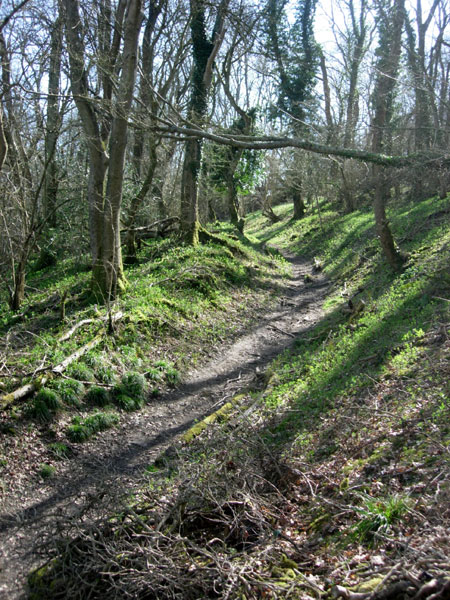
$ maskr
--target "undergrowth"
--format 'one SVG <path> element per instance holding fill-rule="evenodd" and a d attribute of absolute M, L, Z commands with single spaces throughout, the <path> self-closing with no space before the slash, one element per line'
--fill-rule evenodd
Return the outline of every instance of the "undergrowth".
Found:
<path fill-rule="evenodd" d="M 258 213 L 249 219 L 250 236 L 316 259 L 333 283 L 325 317 L 296 339 L 294 346 L 271 364 L 265 390 L 247 391 L 224 421 L 215 420 L 188 443 L 181 442 L 147 469 L 147 483 L 131 499 L 125 494 L 122 507 L 110 507 L 110 519 L 87 527 L 75 522 L 48 554 L 54 560 L 31 575 L 30 585 L 37 597 L 60 598 L 106 597 L 112 594 L 137 598 L 227 598 L 252 600 L 256 598 L 375 598 L 446 597 L 450 588 L 449 537 L 450 410 L 448 388 L 450 370 L 449 297 L 450 292 L 448 202 L 434 199 L 399 207 L 390 216 L 395 234 L 410 257 L 402 273 L 391 273 L 380 254 L 373 232 L 373 217 L 368 209 L 340 217 L 331 206 L 323 203 L 320 212 L 293 223 L 288 207 L 275 207 L 284 220 L 271 226 Z M 156 383 L 160 374 L 154 365 L 146 377 Z"/>
<path fill-rule="evenodd" d="M 36 381 L 37 374 L 53 368 L 98 335 L 102 337 L 101 343 L 66 367 L 63 379 L 56 375 L 47 382 L 48 394 L 58 397 L 58 406 L 50 406 L 40 394 L 31 400 L 31 407 L 23 411 L 23 419 L 35 418 L 40 423 L 49 422 L 70 411 L 85 410 L 114 404 L 126 411 L 142 408 L 147 393 L 156 398 L 165 388 L 179 385 L 186 368 L 193 366 L 220 341 L 238 334 L 255 316 L 247 308 L 267 306 L 274 300 L 273 276 L 289 272 L 282 260 L 266 256 L 246 238 L 235 240 L 219 233 L 220 244 L 205 244 L 195 247 L 182 245 L 175 239 L 153 240 L 140 251 L 138 263 L 126 269 L 128 285 L 126 292 L 111 308 L 112 314 L 123 313 L 109 336 L 106 331 L 108 321 L 106 308 L 93 303 L 89 295 L 89 274 L 86 270 L 76 274 L 73 260 L 62 261 L 43 270 L 30 272 L 27 277 L 27 296 L 20 313 L 12 313 L 0 302 L 0 350 L 3 372 L 10 375 L 1 379 L 0 396 L 32 381 Z M 65 300 L 65 320 L 60 319 L 60 303 Z M 80 323 L 80 327 L 65 339 L 72 326 Z M 144 385 L 144 377 L 152 386 Z"/>

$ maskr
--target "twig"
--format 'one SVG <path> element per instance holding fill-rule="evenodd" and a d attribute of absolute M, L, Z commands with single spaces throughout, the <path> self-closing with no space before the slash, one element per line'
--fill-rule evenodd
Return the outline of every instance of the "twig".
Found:
<path fill-rule="evenodd" d="M 270 324 L 269 327 L 283 334 L 291 337 L 293 338 L 297 337 L 295 335 L 280 328 L 274 325 Z"/>

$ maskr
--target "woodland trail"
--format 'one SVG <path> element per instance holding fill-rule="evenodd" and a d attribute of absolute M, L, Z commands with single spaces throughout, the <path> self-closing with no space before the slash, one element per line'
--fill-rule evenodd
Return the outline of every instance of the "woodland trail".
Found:
<path fill-rule="evenodd" d="M 276 356 L 291 345 L 296 337 L 306 333 L 322 316 L 322 306 L 329 284 L 321 274 L 316 275 L 313 283 L 305 284 L 304 275 L 311 273 L 311 264 L 303 258 L 287 256 L 292 265 L 293 277 L 285 284 L 278 308 L 262 314 L 258 323 L 231 344 L 225 344 L 205 366 L 188 374 L 183 384 L 176 390 L 154 400 L 141 411 L 127 416 L 121 426 L 105 433 L 87 445 L 81 445 L 75 456 L 66 462 L 63 472 L 41 484 L 29 483 L 20 493 L 8 498 L 0 510 L 0 599 L 11 600 L 26 598 L 26 577 L 30 570 L 43 562 L 38 550 L 61 525 L 87 514 L 96 517 L 111 510 L 112 499 L 138 487 L 146 468 L 197 420 L 211 413 L 236 394 L 255 383 L 259 375 Z"/>

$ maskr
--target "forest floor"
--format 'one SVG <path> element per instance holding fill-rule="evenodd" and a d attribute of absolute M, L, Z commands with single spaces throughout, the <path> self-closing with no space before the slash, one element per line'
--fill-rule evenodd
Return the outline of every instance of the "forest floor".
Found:
<path fill-rule="evenodd" d="M 232 238 L 194 250 L 168 242 L 150 249 L 133 275 L 132 293 L 124 299 L 126 316 L 114 336 L 105 336 L 103 347 L 92 356 L 86 355 L 67 375 L 81 381 L 93 374 L 80 404 L 69 405 L 66 395 L 44 424 L 37 417 L 39 392 L 22 411 L 11 409 L 0 423 L 2 433 L 0 495 L 4 500 L 0 523 L 2 533 L 0 587 L 5 598 L 21 598 L 28 575 L 30 600 L 104 598 L 192 600 L 215 597 L 225 600 L 332 600 L 448 600 L 450 596 L 450 272 L 449 200 L 433 198 L 418 202 L 404 201 L 390 215 L 393 229 L 407 260 L 401 272 L 388 269 L 380 252 L 370 206 L 342 216 L 333 202 L 323 201 L 300 221 L 291 220 L 292 206 L 276 206 L 279 221 L 270 224 L 259 212 L 248 217 L 246 240 Z M 56 330 L 42 329 L 36 350 L 28 346 L 8 363 L 9 373 L 30 371 L 30 365 L 55 364 L 99 330 L 80 332 L 62 351 L 51 344 L 67 327 L 48 305 L 56 290 L 43 283 L 48 299 L 35 298 Z M 93 388 L 113 374 L 116 382 L 108 388 L 106 408 L 116 408 L 117 426 L 84 443 L 69 437 L 70 423 L 93 412 L 99 404 L 90 404 Z M 137 369 L 151 391 L 140 411 L 127 413 L 119 402 L 125 379 Z M 30 307 L 30 317 L 8 327 L 18 341 L 43 324 L 41 313 Z M 184 370 L 181 384 L 172 391 L 160 386 L 162 364 L 166 383 Z M 286 262 L 269 249 L 275 247 L 285 254 L 293 272 L 287 281 Z M 60 442 L 70 456 L 51 457 Z M 71 315 L 71 324 L 87 315 L 82 308 Z M 81 285 L 66 279 L 64 285 Z"/>
<path fill-rule="evenodd" d="M 57 475 L 44 481 L 29 477 L 28 459 L 38 460 L 42 447 L 37 431 L 30 429 L 26 445 L 22 440 L 9 449 L 10 466 L 18 483 L 3 499 L 0 518 L 0 598 L 12 599 L 25 597 L 26 578 L 32 569 L 42 562 L 40 548 L 67 522 L 86 512 L 86 507 L 97 505 L 92 516 L 96 519 L 106 507 L 112 507 L 114 497 L 129 493 L 140 485 L 146 468 L 178 438 L 196 422 L 220 407 L 231 398 L 250 387 L 257 387 L 268 364 L 302 334 L 308 331 L 322 316 L 322 303 L 329 287 L 327 280 L 319 274 L 314 277 L 314 282 L 305 282 L 305 277 L 313 271 L 310 261 L 291 255 L 286 257 L 293 267 L 291 280 L 280 283 L 281 293 L 278 308 L 268 311 L 265 306 L 253 311 L 254 324 L 232 342 L 226 342 L 215 349 L 214 356 L 203 366 L 188 373 L 179 389 L 166 392 L 146 405 L 142 411 L 126 415 L 119 426 L 78 447 L 75 453 L 58 467 Z"/>

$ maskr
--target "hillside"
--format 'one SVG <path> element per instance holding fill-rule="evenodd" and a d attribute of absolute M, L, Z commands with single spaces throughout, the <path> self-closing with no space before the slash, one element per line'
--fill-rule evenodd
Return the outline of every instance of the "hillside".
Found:
<path fill-rule="evenodd" d="M 4 399 L 20 384 L 49 374 L 54 367 L 100 334 L 100 343 L 36 389 L 38 394 L 7 406 L 2 414 L 3 531 L 18 517 L 10 509 L 20 495 L 42 493 L 41 501 L 20 516 L 24 523 L 45 501 L 46 494 L 74 476 L 76 509 L 41 513 L 46 539 L 41 566 L 29 576 L 31 598 L 351 598 L 449 598 L 449 484 L 449 251 L 448 200 L 433 199 L 401 206 L 391 216 L 393 230 L 409 260 L 400 274 L 391 272 L 380 255 L 370 208 L 341 216 L 326 202 L 300 221 L 290 221 L 291 206 L 274 207 L 281 220 L 271 226 L 259 212 L 248 217 L 247 238 L 233 239 L 228 226 L 220 226 L 218 242 L 191 249 L 167 240 L 151 244 L 127 273 L 131 291 L 111 308 L 110 315 L 121 314 L 108 333 L 108 314 L 84 294 L 86 274 L 78 277 L 72 264 L 64 263 L 59 273 L 38 271 L 29 285 L 35 288 L 19 317 L 7 313 L 2 326 Z M 160 408 L 190 400 L 208 397 L 197 416 L 189 413 L 182 426 Z M 105 450 L 131 440 L 141 444 L 139 461 L 124 478 L 121 469 L 132 455 L 125 453 L 122 462 Z M 95 453 L 110 471 L 104 486 L 82 479 Z M 144 442 L 146 427 L 152 435 L 167 433 L 159 458 Z M 234 348 L 233 368 L 219 370 L 230 358 L 225 348 Z M 95 434 L 95 424 L 102 421 L 114 429 Z M 64 342 L 57 341 L 82 320 L 83 324 Z M 189 429 L 193 417 L 199 422 Z"/>

